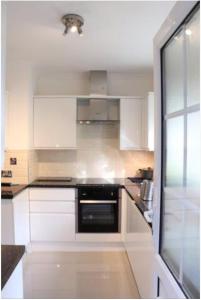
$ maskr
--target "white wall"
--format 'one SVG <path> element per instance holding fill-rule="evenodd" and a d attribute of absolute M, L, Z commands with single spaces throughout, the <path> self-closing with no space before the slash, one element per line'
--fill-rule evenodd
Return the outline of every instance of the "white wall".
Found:
<path fill-rule="evenodd" d="M 6 73 L 6 3 L 4 2 L 2 3 L 1 4 L 1 27 L 2 25 L 1 32 L 1 46 L 2 44 L 1 51 L 1 166 L 3 166 L 4 160 L 5 137 L 5 107 L 6 91 L 5 87 Z"/>
<path fill-rule="evenodd" d="M 124 73 L 117 72 L 113 72 L 108 74 L 108 78 L 109 92 L 110 95 L 121 95 L 130 96 L 130 95 L 146 97 L 148 92 L 153 90 L 153 76 L 152 71 L 137 71 L 135 72 L 122 72 Z"/>
<path fill-rule="evenodd" d="M 15 62 L 9 62 L 7 66 L 6 89 L 8 93 L 6 107 L 7 105 L 7 115 L 6 138 L 6 149 L 29 149 L 32 147 L 33 125 L 33 98 L 34 80 L 32 67 L 30 63 L 23 61 L 19 61 Z"/>
<path fill-rule="evenodd" d="M 51 94 L 86 95 L 90 93 L 90 89 L 89 72 L 75 73 L 69 73 L 64 71 L 52 70 L 48 70 L 44 71 L 37 72 L 36 87 L 35 93 L 43 95 L 46 94 Z M 153 90 L 153 75 L 151 69 L 146 71 L 126 72 L 108 72 L 108 95 L 125 95 L 146 96 L 148 92 Z"/>
<path fill-rule="evenodd" d="M 36 77 L 36 87 L 35 94 L 39 94 L 43 95 L 46 94 L 52 95 L 50 94 L 54 94 L 61 95 L 59 94 L 77 95 L 81 95 L 88 94 L 89 88 L 89 73 L 87 72 L 79 73 L 75 73 L 71 72 L 71 73 L 56 70 L 49 70 L 41 72 L 37 72 Z"/>

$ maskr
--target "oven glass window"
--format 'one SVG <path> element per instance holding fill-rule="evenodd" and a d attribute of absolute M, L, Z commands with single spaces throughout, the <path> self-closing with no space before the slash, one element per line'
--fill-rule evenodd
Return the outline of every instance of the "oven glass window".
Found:
<path fill-rule="evenodd" d="M 118 232 L 118 205 L 116 204 L 81 204 L 79 208 L 79 214 L 78 231 L 81 232 L 100 232 L 98 233 L 105 232 Z"/>
<path fill-rule="evenodd" d="M 93 224 L 106 226 L 104 225 L 110 225 L 114 224 L 115 220 L 115 215 L 114 208 L 112 205 L 98 204 L 93 204 L 95 205 L 90 204 L 86 205 L 83 205 L 82 208 L 82 223 L 83 225 L 86 224 L 88 225 Z"/>

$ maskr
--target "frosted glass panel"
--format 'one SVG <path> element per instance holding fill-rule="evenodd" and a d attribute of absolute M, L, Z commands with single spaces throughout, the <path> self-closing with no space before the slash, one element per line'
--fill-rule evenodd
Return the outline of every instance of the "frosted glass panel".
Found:
<path fill-rule="evenodd" d="M 165 200 L 164 207 L 164 213 L 163 220 L 164 224 L 162 242 L 162 255 L 165 260 L 171 268 L 174 274 L 178 277 L 180 273 L 180 264 L 182 252 L 182 207 L 181 203 L 177 197 L 177 188 L 166 188 L 164 196 Z"/>
<path fill-rule="evenodd" d="M 187 66 L 187 71 L 188 69 L 187 76 L 187 105 L 190 106 L 199 103 L 200 99 L 200 86 L 199 82 L 200 70 L 200 42 L 199 38 L 200 34 L 200 30 L 199 21 L 200 21 L 199 12 L 197 12 L 189 23 L 187 24 L 186 29 L 186 44 Z"/>
<path fill-rule="evenodd" d="M 160 252 L 163 259 L 173 274 L 188 298 L 200 298 L 200 188 L 200 156 L 201 152 L 200 141 L 200 111 L 198 103 L 200 103 L 200 75 L 199 71 L 200 59 L 199 46 L 200 40 L 199 31 L 199 10 L 197 9 L 191 17 L 181 26 L 181 30 L 179 34 L 171 39 L 162 51 L 163 67 L 163 106 L 165 109 L 163 112 L 163 137 L 162 141 L 163 145 L 162 179 L 162 222 Z"/>
<path fill-rule="evenodd" d="M 199 268 L 200 262 L 200 251 L 199 244 L 200 246 L 199 231 L 199 208 L 194 207 L 190 205 L 186 207 L 184 214 L 183 240 L 183 248 L 182 275 L 183 279 L 182 282 L 187 292 L 191 298 L 199 298 L 200 276 Z M 187 199 L 187 204 L 189 204 L 188 201 L 190 199 Z"/>
<path fill-rule="evenodd" d="M 196 111 L 198 112 L 189 113 L 187 117 L 187 186 L 190 188 L 194 188 L 194 191 L 199 188 L 200 180 L 200 155 L 201 151 L 200 146 L 200 130 L 199 132 L 200 124 L 200 111 Z M 197 195 L 199 198 L 199 193 Z"/>
<path fill-rule="evenodd" d="M 186 289 L 188 290 L 191 297 L 199 297 L 199 282 L 200 284 L 199 269 L 200 250 L 199 247 L 200 242 L 199 231 L 199 221 L 200 199 L 200 155 L 201 151 L 200 146 L 200 131 L 198 130 L 200 127 L 200 113 L 199 111 L 190 113 L 187 116 L 187 181 L 186 194 L 184 199 L 185 203 L 184 220 L 183 247 L 183 260 L 182 264 L 183 274 L 183 283 Z"/>
<path fill-rule="evenodd" d="M 184 36 L 183 29 L 171 42 L 164 51 L 164 73 L 165 85 L 166 109 L 166 113 L 171 113 L 180 110 L 184 107 L 184 92 L 183 83 L 184 63 L 183 52 Z"/>
<path fill-rule="evenodd" d="M 169 186 L 175 186 L 182 185 L 183 183 L 183 159 L 184 137 L 184 120 L 183 116 L 179 116 L 179 117 L 172 118 L 167 121 L 167 131 L 166 152 L 166 172 L 165 176 L 166 180 L 166 185 Z"/>

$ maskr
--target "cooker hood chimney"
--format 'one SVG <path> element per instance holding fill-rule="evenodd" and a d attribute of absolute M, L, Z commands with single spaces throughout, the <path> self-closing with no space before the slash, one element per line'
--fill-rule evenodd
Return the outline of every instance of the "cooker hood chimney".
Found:
<path fill-rule="evenodd" d="M 95 122 L 115 122 L 119 120 L 119 99 L 108 99 L 107 71 L 100 71 L 94 70 L 96 71 L 90 71 L 90 92 L 88 96 L 82 99 L 82 97 L 78 99 L 77 121 L 81 124 L 89 124 Z"/>
<path fill-rule="evenodd" d="M 107 76 L 107 71 L 90 71 L 90 96 L 106 96 L 108 93 Z"/>

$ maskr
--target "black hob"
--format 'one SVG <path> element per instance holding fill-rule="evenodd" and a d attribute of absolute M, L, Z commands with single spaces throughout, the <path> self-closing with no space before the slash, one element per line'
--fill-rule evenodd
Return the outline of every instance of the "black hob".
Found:
<path fill-rule="evenodd" d="M 77 185 L 80 186 L 84 185 L 85 186 L 96 186 L 101 185 L 103 186 L 107 185 L 111 185 L 124 186 L 124 179 L 120 178 L 77 178 L 76 181 Z"/>

